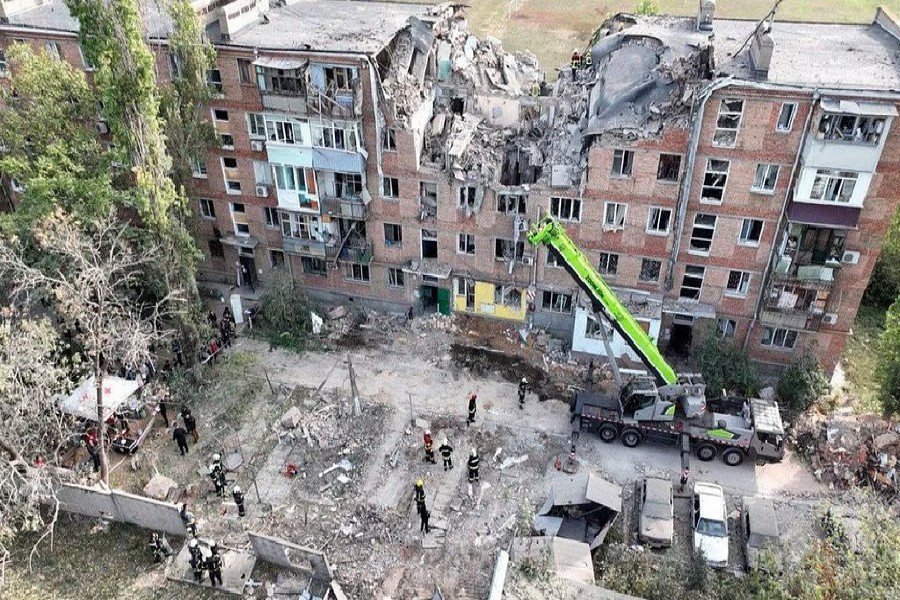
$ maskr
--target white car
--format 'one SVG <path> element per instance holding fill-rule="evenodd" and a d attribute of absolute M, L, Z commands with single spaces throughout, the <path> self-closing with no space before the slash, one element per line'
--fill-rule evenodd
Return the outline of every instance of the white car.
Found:
<path fill-rule="evenodd" d="M 721 487 L 714 484 L 698 482 L 694 484 L 692 507 L 692 521 L 694 545 L 694 551 L 702 550 L 708 565 L 715 568 L 724 568 L 728 565 L 729 543 L 725 498 Z"/>

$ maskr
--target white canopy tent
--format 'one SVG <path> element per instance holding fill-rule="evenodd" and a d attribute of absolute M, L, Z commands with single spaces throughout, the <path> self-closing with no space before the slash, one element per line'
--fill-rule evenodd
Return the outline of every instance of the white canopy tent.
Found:
<path fill-rule="evenodd" d="M 61 397 L 58 401 L 58 406 L 61 412 L 93 421 L 97 421 L 97 393 L 95 376 L 92 376 L 79 385 L 70 395 Z M 110 376 L 103 378 L 103 421 L 110 417 L 140 386 L 139 381 Z"/>

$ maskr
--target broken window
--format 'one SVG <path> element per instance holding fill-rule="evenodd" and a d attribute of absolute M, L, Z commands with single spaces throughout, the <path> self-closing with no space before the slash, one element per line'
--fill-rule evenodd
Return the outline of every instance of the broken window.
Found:
<path fill-rule="evenodd" d="M 863 144 L 877 144 L 884 132 L 886 121 L 884 117 L 879 117 L 843 114 L 824 114 L 820 120 L 817 138 L 832 141 L 842 141 Z"/>
<path fill-rule="evenodd" d="M 506 214 L 526 214 L 526 196 L 523 194 L 508 194 L 502 193 L 497 195 L 497 211 Z"/>
<path fill-rule="evenodd" d="M 699 300 L 705 272 L 705 268 L 701 266 L 687 265 L 684 274 L 679 294 L 680 298 Z"/>
<path fill-rule="evenodd" d="M 457 252 L 460 254 L 471 255 L 475 255 L 475 236 L 472 234 L 462 233 L 458 233 L 458 241 Z"/>
<path fill-rule="evenodd" d="M 326 275 L 326 265 L 325 260 L 319 258 L 303 256 L 301 259 L 301 263 L 302 269 L 305 274 L 318 275 Z"/>
<path fill-rule="evenodd" d="M 615 150 L 613 155 L 612 170 L 612 175 L 615 177 L 627 177 L 631 176 L 634 156 L 634 152 L 630 150 Z"/>
<path fill-rule="evenodd" d="M 787 349 L 794 349 L 800 332 L 793 330 L 780 328 L 764 327 L 761 342 L 762 346 L 769 346 Z"/>
<path fill-rule="evenodd" d="M 494 305 L 498 304 L 517 309 L 521 308 L 522 302 L 522 294 L 521 290 L 512 286 L 502 285 L 497 285 L 494 289 Z"/>
<path fill-rule="evenodd" d="M 357 263 L 343 262 L 343 277 L 348 280 L 360 282 L 370 282 L 370 270 L 368 265 Z"/>
<path fill-rule="evenodd" d="M 192 177 L 197 178 L 206 178 L 208 174 L 207 166 L 204 159 L 198 159 L 192 162 Z"/>
<path fill-rule="evenodd" d="M 743 271 L 731 270 L 729 272 L 726 289 L 731 295 L 746 296 L 749 289 L 751 274 Z"/>
<path fill-rule="evenodd" d="M 476 203 L 476 187 L 472 186 L 463 186 L 458 189 L 458 209 L 474 210 Z"/>
<path fill-rule="evenodd" d="M 609 276 L 616 275 L 618 267 L 619 255 L 615 254 L 602 252 L 599 259 L 598 270 L 601 274 Z"/>
<path fill-rule="evenodd" d="M 607 202 L 606 201 L 604 209 L 604 230 L 618 230 L 624 228 L 625 221 L 627 210 L 627 205 L 623 203 Z"/>
<path fill-rule="evenodd" d="M 725 98 L 721 100 L 717 119 L 716 128 L 713 139 L 713 144 L 720 146 L 734 146 L 736 142 L 736 136 L 740 125 L 743 109 L 743 100 Z"/>
<path fill-rule="evenodd" d="M 395 246 L 399 247 L 402 243 L 402 227 L 400 224 L 384 223 L 385 244 L 388 246 Z"/>
<path fill-rule="evenodd" d="M 474 281 L 461 278 L 456 278 L 455 292 L 457 296 L 465 297 L 466 309 L 474 309 L 475 303 L 475 283 Z"/>
<path fill-rule="evenodd" d="M 390 287 L 405 287 L 405 282 L 404 273 L 402 269 L 396 268 L 387 268 L 387 275 L 388 279 L 387 284 Z"/>
<path fill-rule="evenodd" d="M 575 222 L 580 222 L 581 218 L 581 200 L 577 199 L 558 197 L 550 197 L 550 214 L 554 217 L 562 221 Z"/>
<path fill-rule="evenodd" d="M 542 296 L 542 305 L 543 309 L 552 312 L 563 314 L 567 314 L 571 313 L 572 307 L 572 295 L 552 291 L 548 290 L 544 290 Z"/>
<path fill-rule="evenodd" d="M 280 225 L 279 210 L 275 207 L 264 207 L 264 213 L 265 227 L 273 229 L 277 229 Z"/>
<path fill-rule="evenodd" d="M 700 213 L 695 216 L 689 248 L 691 252 L 708 254 L 709 253 L 714 235 L 717 217 L 714 215 Z"/>
<path fill-rule="evenodd" d="M 232 150 L 234 149 L 234 140 L 233 135 L 224 133 L 220 134 L 221 145 L 223 149 Z"/>
<path fill-rule="evenodd" d="M 383 177 L 381 187 L 382 197 L 387 198 L 399 198 L 399 182 L 398 178 L 388 177 Z"/>
<path fill-rule="evenodd" d="M 355 173 L 350 173 L 334 172 L 334 179 L 336 196 L 340 198 L 358 198 L 362 193 L 362 178 L 361 174 Z"/>
<path fill-rule="evenodd" d="M 849 203 L 852 197 L 859 174 L 856 172 L 825 169 L 817 169 L 810 194 L 810 199 L 828 202 Z"/>
<path fill-rule="evenodd" d="M 280 213 L 280 220 L 283 236 L 293 238 L 308 240 L 315 240 L 319 229 L 319 219 L 317 216 L 284 211 Z"/>
<path fill-rule="evenodd" d="M 673 182 L 677 182 L 679 178 L 681 161 L 681 156 L 676 154 L 661 154 L 659 160 L 657 175 L 658 181 Z"/>
<path fill-rule="evenodd" d="M 357 131 L 357 127 L 355 123 L 340 122 L 327 122 L 317 121 L 310 124 L 313 146 L 329 148 L 340 150 L 353 151 L 358 151 L 360 146 L 359 136 Z"/>
<path fill-rule="evenodd" d="M 382 148 L 387 151 L 396 151 L 397 149 L 395 135 L 395 130 L 392 128 L 384 128 L 382 138 Z"/>
<path fill-rule="evenodd" d="M 846 231 L 827 228 L 807 227 L 803 232 L 798 249 L 803 256 L 798 255 L 798 261 L 802 264 L 812 264 L 821 265 L 831 262 L 838 262 L 842 259 L 846 235 Z"/>
<path fill-rule="evenodd" d="M 643 259 L 639 275 L 639 281 L 644 282 L 655 282 L 659 280 L 661 269 L 661 261 L 650 259 Z"/>
<path fill-rule="evenodd" d="M 251 62 L 246 59 L 237 58 L 236 62 L 238 69 L 239 76 L 239 80 L 241 84 L 245 84 L 252 83 L 251 72 Z"/>
<path fill-rule="evenodd" d="M 208 245 L 209 252 L 211 257 L 220 258 L 224 258 L 224 248 L 222 243 L 218 240 L 209 240 Z"/>
<path fill-rule="evenodd" d="M 267 118 L 265 121 L 266 138 L 272 142 L 278 142 L 288 144 L 303 143 L 301 123 L 286 119 L 272 118 Z"/>
<path fill-rule="evenodd" d="M 720 203 L 723 201 L 725 186 L 726 188 L 730 165 L 730 161 L 710 158 L 707 162 L 701 196 L 701 200 L 709 202 Z"/>
<path fill-rule="evenodd" d="M 608 325 L 605 321 L 601 323 L 600 319 L 594 315 L 588 314 L 586 320 L 585 337 L 589 339 L 602 339 L 602 331 L 605 329 L 606 336 L 611 342 L 614 337 L 614 331 L 612 327 Z"/>
<path fill-rule="evenodd" d="M 546 262 L 547 267 L 558 268 L 562 268 L 563 265 L 558 256 L 558 255 L 553 252 L 548 252 Z"/>
<path fill-rule="evenodd" d="M 229 122 L 229 114 L 227 110 L 221 109 L 213 109 L 212 111 L 214 120 L 220 122 Z"/>
<path fill-rule="evenodd" d="M 352 90 L 351 85 L 354 73 L 352 68 L 344 67 L 326 67 L 324 70 L 327 89 L 332 90 Z"/>
<path fill-rule="evenodd" d="M 279 269 L 284 267 L 285 263 L 285 256 L 283 251 L 275 249 L 270 249 L 269 253 L 270 257 L 270 262 L 273 269 Z"/>
<path fill-rule="evenodd" d="M 646 233 L 657 234 L 668 234 L 672 214 L 671 210 L 658 207 L 651 207 L 649 211 Z"/>
<path fill-rule="evenodd" d="M 266 68 L 256 65 L 257 85 L 260 90 L 278 95 L 297 96 L 305 95 L 306 86 L 305 81 L 305 72 L 301 69 L 278 69 Z"/>
<path fill-rule="evenodd" d="M 777 123 L 776 130 L 782 132 L 787 132 L 791 130 L 794 118 L 797 108 L 797 104 L 792 102 L 783 102 L 781 106 Z"/>
<path fill-rule="evenodd" d="M 422 259 L 436 259 L 438 256 L 437 231 L 428 229 L 421 229 L 421 239 Z"/>
<path fill-rule="evenodd" d="M 513 260 L 521 260 L 524 255 L 524 242 L 521 241 L 517 242 L 507 239 L 497 238 L 495 241 L 495 260 L 506 262 Z"/>
<path fill-rule="evenodd" d="M 743 219 L 741 231 L 739 239 L 739 243 L 747 245 L 758 245 L 761 237 L 761 233 L 763 229 L 763 221 L 756 219 L 748 219 Z"/>
<path fill-rule="evenodd" d="M 427 217 L 435 218 L 437 215 L 437 184 L 429 182 L 420 182 L 420 203 L 421 211 L 420 218 L 424 219 Z"/>
<path fill-rule="evenodd" d="M 259 113 L 252 113 L 248 112 L 246 115 L 249 137 L 252 139 L 264 139 L 267 137 L 266 130 L 266 122 L 263 114 Z"/>
<path fill-rule="evenodd" d="M 201 198 L 199 201 L 200 215 L 205 218 L 211 219 L 215 219 L 215 213 L 213 201 L 209 199 Z"/>
<path fill-rule="evenodd" d="M 221 95 L 223 92 L 223 85 L 221 75 L 219 69 L 210 69 L 207 73 L 207 83 L 214 95 Z"/>
<path fill-rule="evenodd" d="M 770 164 L 758 164 L 752 190 L 758 192 L 774 192 L 779 172 L 779 166 Z"/>
<path fill-rule="evenodd" d="M 719 337 L 726 339 L 734 338 L 736 327 L 736 320 L 725 318 L 719 318 L 717 324 L 717 330 Z"/>

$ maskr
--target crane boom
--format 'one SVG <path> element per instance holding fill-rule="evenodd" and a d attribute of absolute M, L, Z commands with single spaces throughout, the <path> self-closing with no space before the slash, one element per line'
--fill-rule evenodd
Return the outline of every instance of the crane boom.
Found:
<path fill-rule="evenodd" d="M 569 237 L 562 225 L 551 216 L 546 216 L 532 227 L 527 235 L 531 245 L 545 244 L 580 286 L 590 297 L 595 309 L 601 311 L 663 385 L 677 384 L 678 379 L 674 369 L 667 363 L 654 342 L 639 324 L 586 257 Z"/>

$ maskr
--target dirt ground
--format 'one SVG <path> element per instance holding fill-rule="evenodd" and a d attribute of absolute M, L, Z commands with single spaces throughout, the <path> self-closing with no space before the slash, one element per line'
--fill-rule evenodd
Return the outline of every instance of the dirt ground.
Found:
<path fill-rule="evenodd" d="M 198 520 L 200 535 L 230 547 L 246 547 L 245 530 L 257 531 L 325 552 L 349 598 L 401 599 L 430 598 L 438 589 L 451 599 L 486 598 L 497 550 L 507 547 L 520 526 L 520 515 L 543 502 L 555 473 L 554 459 L 568 452 L 571 432 L 568 400 L 585 376 L 583 365 L 545 363 L 540 349 L 521 345 L 516 330 L 504 324 L 436 316 L 414 320 L 409 326 L 372 320 L 328 343 L 333 351 L 298 354 L 277 350 L 243 335 L 216 365 L 206 367 L 200 387 L 177 380 L 172 386 L 176 399 L 190 406 L 199 423 L 200 439 L 183 458 L 159 421 L 134 461 L 115 458 L 110 484 L 139 494 L 156 471 L 175 480 Z M 110 549 L 128 548 L 113 558 L 123 562 L 116 584 L 93 594 L 73 572 L 67 549 L 43 554 L 42 579 L 33 580 L 19 554 L 7 569 L 12 581 L 29 585 L 8 587 L 3 597 L 25 600 L 41 589 L 49 597 L 145 598 L 148 578 L 167 591 L 165 597 L 211 597 L 202 591 L 163 580 L 141 541 L 147 533 L 116 525 L 77 552 L 86 562 L 105 564 Z M 721 483 L 729 493 L 729 511 L 737 507 L 741 495 L 766 495 L 811 508 L 828 495 L 798 463 L 731 468 L 715 461 L 696 466 L 694 478 Z M 619 523 L 624 540 L 634 532 L 634 482 L 642 473 L 676 477 L 681 468 L 677 450 L 644 445 L 636 451 L 583 436 L 579 443 L 581 466 L 624 486 L 625 511 Z M 205 468 L 214 452 L 221 453 L 232 470 L 231 479 L 245 490 L 248 516 L 240 520 L 230 498 L 220 499 L 212 492 Z M 454 470 L 423 461 L 422 434 L 429 427 L 438 446 L 446 435 L 454 449 Z M 413 500 L 413 483 L 423 478 L 435 533 L 421 534 Z M 685 501 L 679 501 L 676 549 L 667 554 L 678 559 L 690 545 Z M 481 457 L 481 482 L 469 491 L 464 460 L 473 447 Z M 90 523 L 61 521 L 57 538 L 84 540 Z M 523 375 L 536 387 L 521 410 L 517 403 L 516 386 Z M 477 392 L 479 403 L 475 425 L 465 425 L 467 397 Z M 292 406 L 301 411 L 297 428 L 285 430 L 280 417 Z M 359 415 L 355 412 L 348 357 L 352 362 L 359 398 Z M 521 456 L 522 462 L 501 470 L 503 460 Z M 289 463 L 299 471 L 295 478 L 284 474 Z M 265 598 L 265 586 L 258 586 L 254 597 Z"/>

